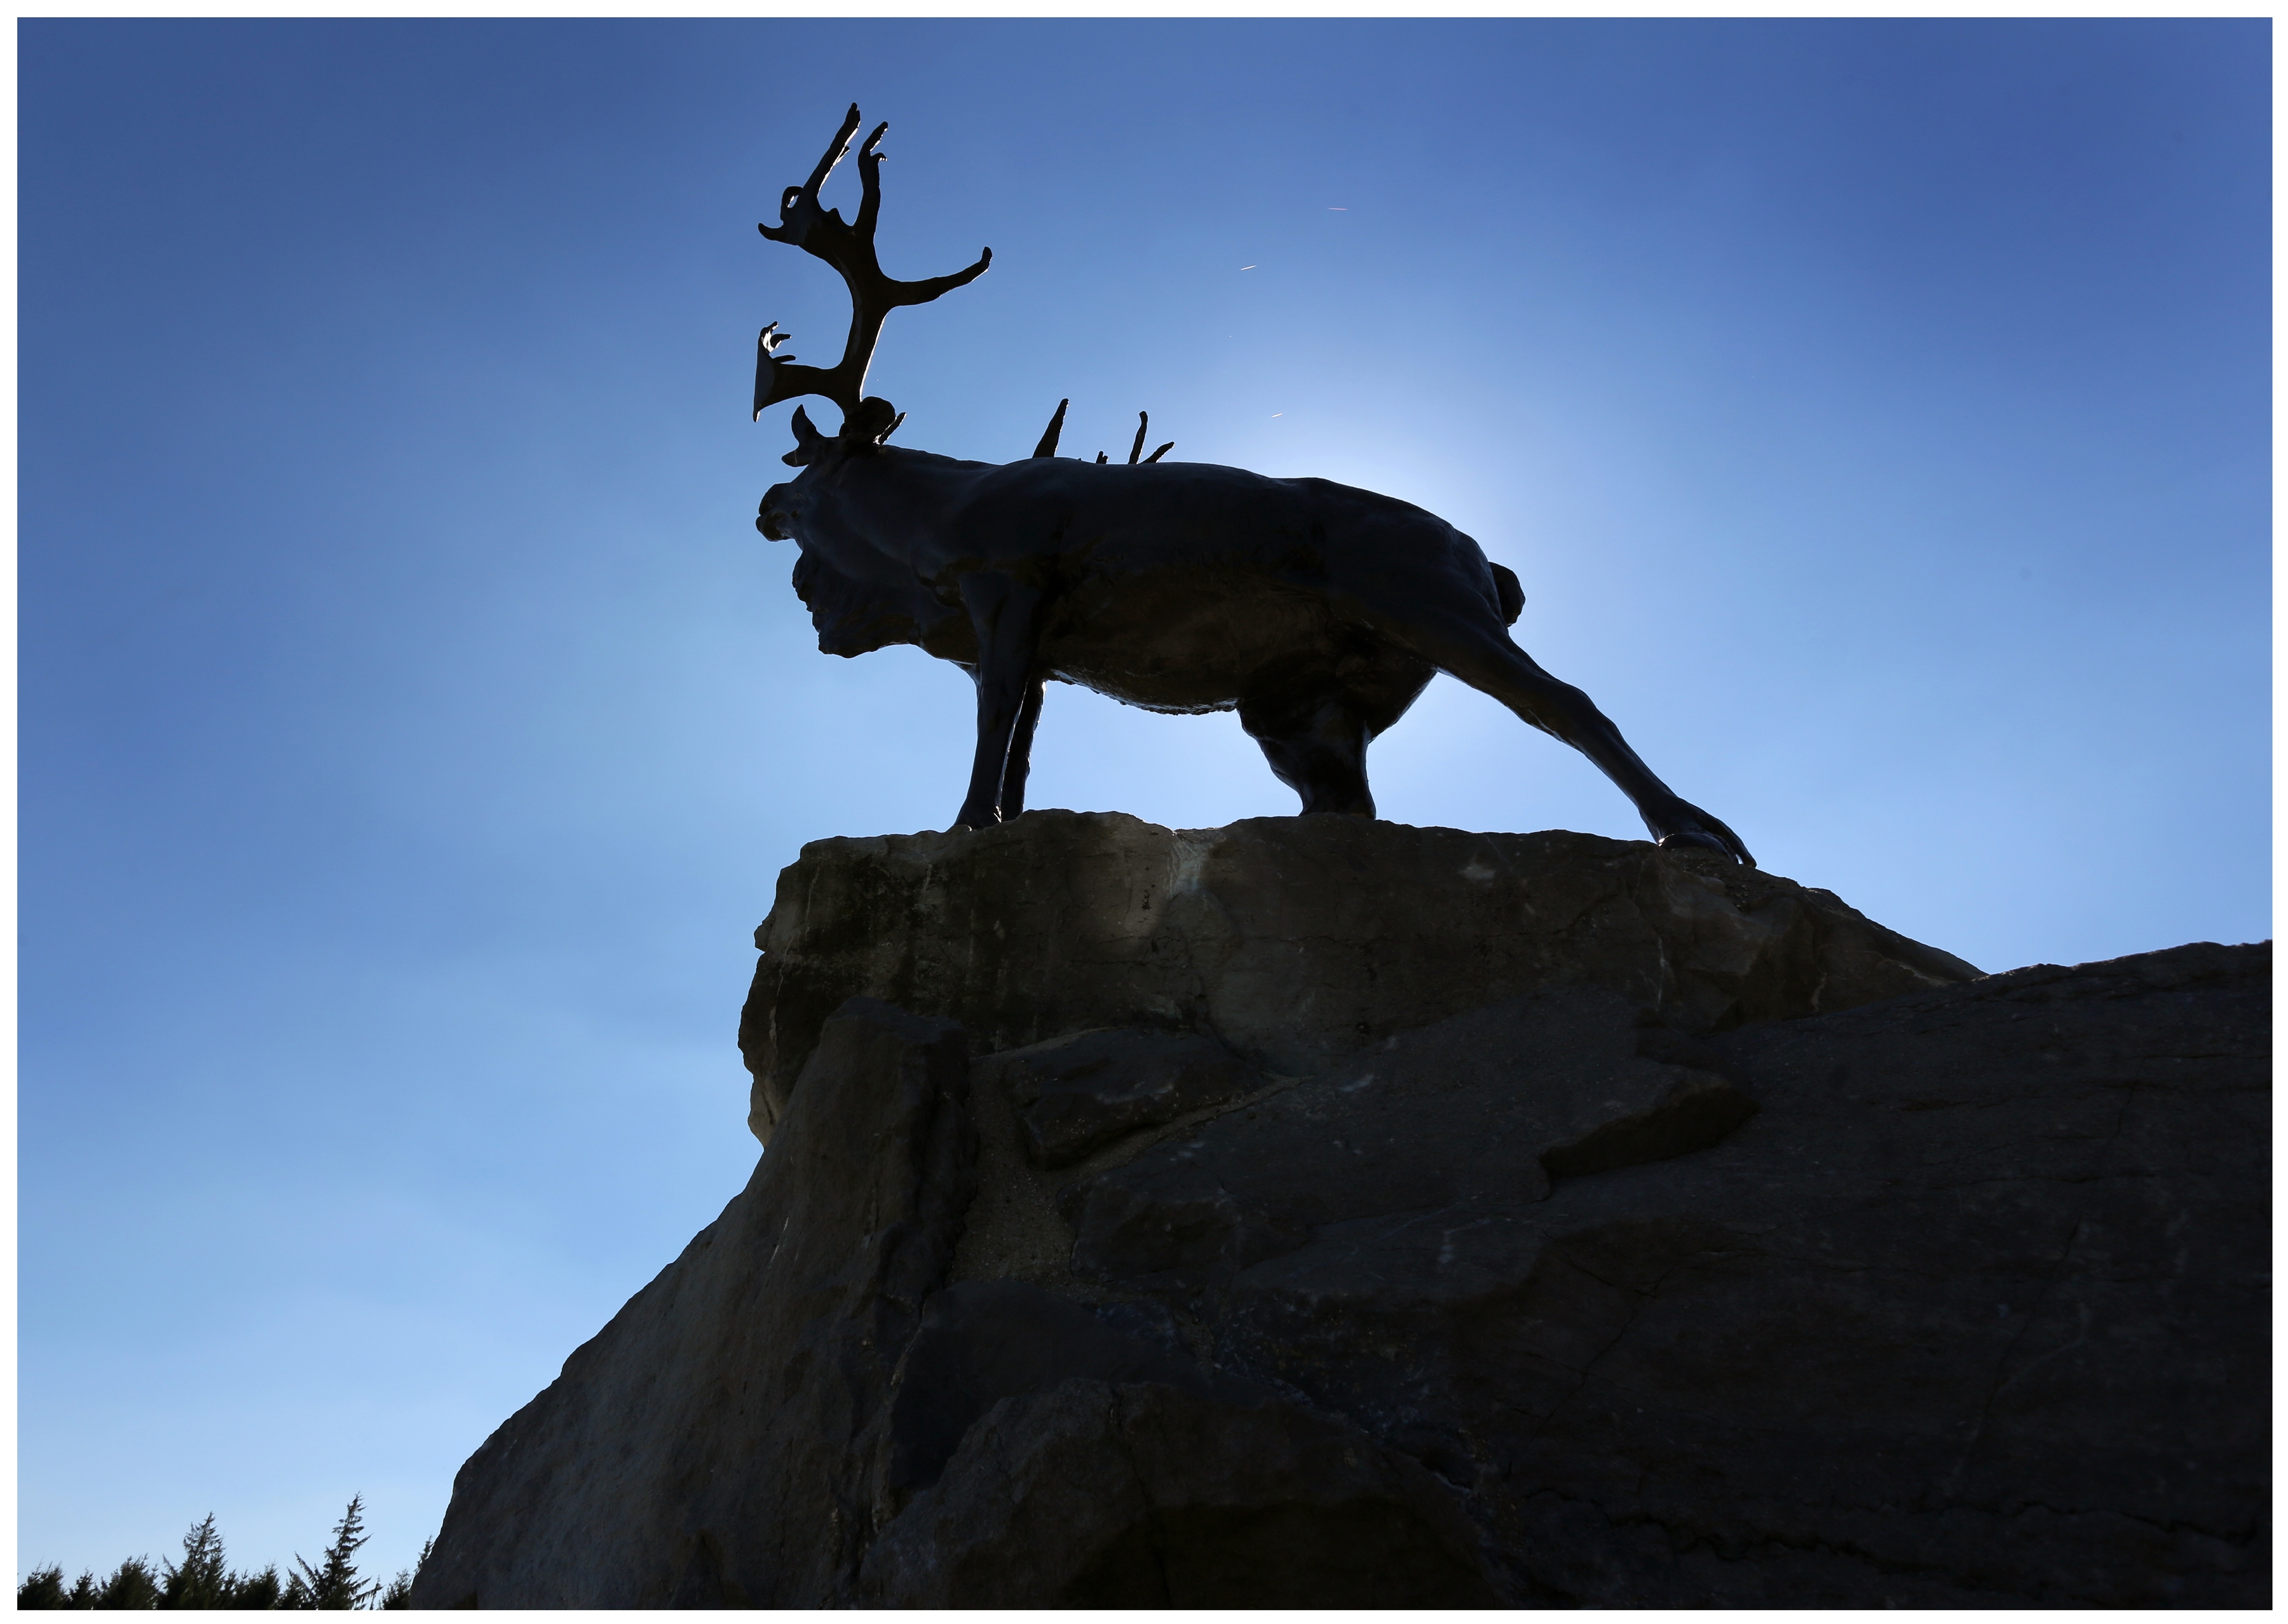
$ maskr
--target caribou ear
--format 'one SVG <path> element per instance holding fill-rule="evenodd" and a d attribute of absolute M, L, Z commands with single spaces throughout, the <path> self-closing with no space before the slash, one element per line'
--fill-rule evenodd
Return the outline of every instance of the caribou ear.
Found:
<path fill-rule="evenodd" d="M 868 396 L 862 400 L 856 410 L 847 415 L 840 436 L 843 445 L 851 450 L 879 443 L 895 426 L 899 415 L 888 402 L 879 397 Z"/>
<path fill-rule="evenodd" d="M 791 466 L 802 466 L 811 462 L 822 449 L 830 442 L 830 438 L 818 432 L 801 406 L 798 406 L 792 415 L 790 426 L 797 438 L 797 448 L 783 455 L 783 461 Z"/>

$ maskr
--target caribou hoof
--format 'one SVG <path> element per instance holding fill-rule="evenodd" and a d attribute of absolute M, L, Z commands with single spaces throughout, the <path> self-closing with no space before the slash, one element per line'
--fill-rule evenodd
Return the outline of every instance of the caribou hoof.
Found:
<path fill-rule="evenodd" d="M 1733 831 L 1718 819 L 1689 803 L 1677 802 L 1658 817 L 1646 816 L 1650 832 L 1667 831 L 1656 833 L 1656 843 L 1664 848 L 1677 849 L 1688 848 L 1711 850 L 1749 868 L 1756 867 L 1755 859 Z"/>
<path fill-rule="evenodd" d="M 945 832 L 972 832 L 997 825 L 1005 821 L 997 807 L 989 806 L 981 807 L 973 801 L 968 801 L 957 812 L 954 822 Z"/>

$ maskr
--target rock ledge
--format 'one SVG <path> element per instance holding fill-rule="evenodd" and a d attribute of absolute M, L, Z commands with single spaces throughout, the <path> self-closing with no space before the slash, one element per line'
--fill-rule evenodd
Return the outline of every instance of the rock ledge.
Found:
<path fill-rule="evenodd" d="M 1038 811 L 987 831 L 818 840 L 782 874 L 773 911 L 756 935 L 762 958 L 741 1024 L 740 1045 L 755 1079 L 749 1126 L 767 1142 L 822 1021 L 848 997 L 864 995 L 962 1023 L 980 1052 L 1026 1046 L 1092 1027 L 1141 1026 L 1209 1033 L 1263 1071 L 1305 1076 L 1395 1032 L 1507 997 L 1561 984 L 1604 985 L 1696 1031 L 1815 1014 L 1974 977 L 1975 967 L 1870 921 L 1834 896 L 1712 855 L 1568 832 L 1476 833 L 1339 816 L 1259 818 L 1213 830 L 1172 831 L 1125 815 Z"/>
<path fill-rule="evenodd" d="M 1182 833 L 1116 816 L 1040 814 L 978 834 L 819 842 L 783 875 L 743 1030 L 768 1150 L 744 1191 L 463 1467 L 416 1606 L 2266 1606 L 2268 1603 L 2268 946 L 2192 945 L 2106 963 L 1984 976 L 1791 882 L 1633 843 L 1282 818 Z"/>

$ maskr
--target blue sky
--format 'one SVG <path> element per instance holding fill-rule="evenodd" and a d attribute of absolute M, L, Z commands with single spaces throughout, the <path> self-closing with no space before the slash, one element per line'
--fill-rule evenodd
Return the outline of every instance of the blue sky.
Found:
<path fill-rule="evenodd" d="M 1610 714 L 1660 775 L 1736 828 L 1766 865 L 1991 969 L 2268 935 L 2268 24 L 2218 22 L 143 23 L 20 24 L 20 1560 L 82 1565 L 164 1552 L 209 1509 L 242 1563 L 314 1554 L 351 1492 L 364 1493 L 384 1572 L 435 1528 L 458 1463 L 735 1191 L 753 1161 L 734 1028 L 775 874 L 811 839 L 941 827 L 960 800 L 971 740 L 967 683 L 913 649 L 829 660 L 751 515 L 787 445 L 786 406 L 748 422 L 754 330 L 774 318 L 830 360 L 847 317 L 831 272 L 754 234 L 855 101 L 890 125 L 881 253 L 893 275 L 938 275 L 995 250 L 979 283 L 891 321 L 870 385 L 910 414 L 900 442 L 997 462 L 1023 456 L 1069 394 L 1068 452 L 1124 451 L 1140 408 L 1183 459 L 1331 478 L 1408 498 L 1457 522 L 1524 581 L 1519 641 Z M 1372 754 L 1383 816 L 1412 824 L 1641 834 L 1627 802 L 1584 760 L 1444 679 Z M 1231 717 L 1157 718 L 1057 688 L 1042 722 L 1032 800 L 1199 827 L 1293 809 Z"/>

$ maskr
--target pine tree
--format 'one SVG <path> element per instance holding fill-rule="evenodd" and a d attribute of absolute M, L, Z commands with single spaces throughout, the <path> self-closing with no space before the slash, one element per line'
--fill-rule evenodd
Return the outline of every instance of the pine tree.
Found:
<path fill-rule="evenodd" d="M 360 1584 L 353 1556 L 368 1540 L 363 1532 L 361 1495 L 354 1495 L 340 1523 L 336 1525 L 333 1543 L 327 1551 L 322 1564 L 314 1569 L 297 1555 L 297 1572 L 290 1579 L 283 1605 L 291 1608 L 320 1610 L 350 1610 L 365 1605 L 382 1588 L 377 1580 Z"/>
<path fill-rule="evenodd" d="M 258 1573 L 234 1574 L 229 1581 L 228 1599 L 221 1604 L 230 1608 L 242 1610 L 276 1610 L 282 1606 L 282 1583 L 274 1564 L 268 1564 Z"/>
<path fill-rule="evenodd" d="M 168 1562 L 158 1606 L 169 1609 L 213 1609 L 229 1605 L 233 1581 L 226 1565 L 224 1544 L 214 1525 L 211 1511 L 183 1537 L 183 1561 L 179 1564 Z"/>
<path fill-rule="evenodd" d="M 104 1582 L 92 1605 L 100 1610 L 147 1610 L 157 1606 L 161 1590 L 146 1558 L 128 1558 Z"/>
<path fill-rule="evenodd" d="M 382 1596 L 378 1607 L 384 1610 L 411 1610 L 410 1596 L 413 1581 L 432 1554 L 434 1538 L 425 1540 L 411 1570 L 401 1569 Z"/>
<path fill-rule="evenodd" d="M 379 1581 L 359 1581 L 354 1557 L 367 1540 L 363 1527 L 361 1495 L 353 1497 L 321 1564 L 314 1568 L 297 1556 L 298 1571 L 282 1580 L 275 1564 L 243 1574 L 228 1571 L 224 1542 L 211 1512 L 184 1535 L 182 1562 L 165 1562 L 163 1581 L 146 1558 L 130 1558 L 104 1580 L 86 1571 L 67 1589 L 60 1564 L 34 1570 L 19 1584 L 19 1610 L 230 1609 L 238 1610 L 316 1609 L 346 1610 L 379 1605 L 408 1607 L 414 1571 L 401 1572 L 385 1594 Z M 432 1546 L 425 1542 L 419 1561 L 426 1561 Z"/>

